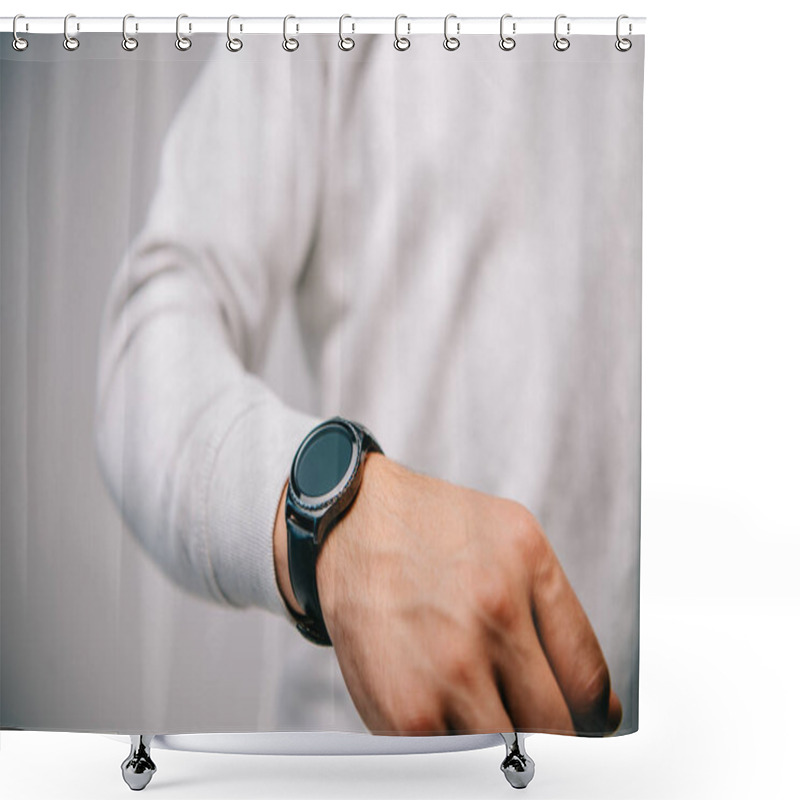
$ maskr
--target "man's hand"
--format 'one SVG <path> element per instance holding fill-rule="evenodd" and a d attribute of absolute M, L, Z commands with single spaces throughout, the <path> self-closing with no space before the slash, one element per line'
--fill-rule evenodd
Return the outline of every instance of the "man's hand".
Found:
<path fill-rule="evenodd" d="M 365 724 L 373 733 L 416 734 L 545 731 L 602 735 L 618 728 L 622 714 L 620 701 L 611 689 L 608 670 L 596 636 L 553 551 L 535 518 L 521 505 L 415 473 L 379 454 L 370 454 L 365 465 L 361 489 L 350 510 L 329 534 L 318 557 L 317 578 L 322 611 L 349 693 Z M 291 589 L 286 552 L 286 532 L 282 501 L 275 527 L 275 562 L 280 590 L 295 610 L 301 611 Z"/>

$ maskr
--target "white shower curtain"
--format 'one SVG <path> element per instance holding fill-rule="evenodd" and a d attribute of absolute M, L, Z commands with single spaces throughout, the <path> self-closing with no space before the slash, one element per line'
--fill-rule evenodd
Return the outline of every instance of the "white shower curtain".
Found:
<path fill-rule="evenodd" d="M 432 705 L 413 733 L 485 733 L 504 712 L 517 730 L 599 735 L 638 728 L 642 108 L 644 36 L 623 52 L 612 35 L 575 35 L 562 53 L 548 35 L 519 36 L 513 51 L 500 49 L 497 36 L 470 35 L 449 53 L 438 36 L 412 36 L 409 50 L 394 49 L 391 36 L 356 35 L 352 51 L 341 50 L 337 34 L 300 35 L 296 52 L 287 52 L 279 35 L 253 36 L 232 53 L 221 35 L 199 36 L 181 53 L 172 34 L 149 34 L 129 53 L 116 34 L 89 34 L 69 53 L 58 36 L 35 36 L 21 53 L 0 35 L 0 435 L 0 727 L 115 732 L 320 731 L 403 732 L 390 724 L 409 685 Z M 327 608 L 340 607 L 329 648 L 301 637 L 288 610 L 274 538 L 293 455 L 312 427 L 336 415 L 367 425 L 383 449 L 389 472 L 366 480 L 352 508 L 401 523 L 336 529 L 350 549 L 328 576 Z"/>

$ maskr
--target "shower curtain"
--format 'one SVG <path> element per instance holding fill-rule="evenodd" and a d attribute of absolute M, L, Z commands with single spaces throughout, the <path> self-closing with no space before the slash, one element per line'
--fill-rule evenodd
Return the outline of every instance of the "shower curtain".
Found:
<path fill-rule="evenodd" d="M 600 736 L 638 728 L 642 106 L 644 37 L 622 52 L 612 34 L 573 36 L 563 51 L 546 35 L 519 36 L 510 50 L 489 35 L 467 36 L 451 51 L 434 35 L 412 36 L 405 50 L 386 35 L 355 35 L 349 50 L 336 34 L 298 35 L 296 50 L 278 34 L 244 37 L 241 48 L 227 48 L 225 35 L 198 35 L 181 51 L 173 34 L 142 34 L 136 49 L 121 48 L 119 34 L 84 34 L 71 52 L 57 35 L 31 35 L 23 52 L 0 36 L 0 394 L 0 727 L 108 732 L 338 731 L 420 735 L 514 730 Z M 293 460 L 308 433 L 334 417 L 364 426 L 381 450 L 361 455 L 360 487 L 320 544 L 315 579 L 331 645 L 311 642 L 297 626 L 285 511 Z"/>

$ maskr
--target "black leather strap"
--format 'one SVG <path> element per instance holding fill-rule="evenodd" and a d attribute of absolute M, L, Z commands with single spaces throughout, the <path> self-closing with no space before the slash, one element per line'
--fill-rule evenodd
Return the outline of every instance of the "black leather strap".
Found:
<path fill-rule="evenodd" d="M 331 646 L 332 644 L 324 622 L 317 589 L 316 572 L 318 549 L 314 542 L 314 536 L 312 532 L 307 531 L 293 521 L 291 516 L 287 516 L 288 552 L 289 571 L 292 578 L 292 587 L 299 605 L 307 611 L 307 615 L 299 615 L 289 605 L 288 607 L 297 624 L 298 630 L 316 644 Z"/>

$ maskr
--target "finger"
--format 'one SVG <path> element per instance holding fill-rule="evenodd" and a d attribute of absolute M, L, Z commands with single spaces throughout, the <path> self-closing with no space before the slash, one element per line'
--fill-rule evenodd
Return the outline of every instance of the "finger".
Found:
<path fill-rule="evenodd" d="M 575 730 L 580 733 L 606 733 L 609 724 L 611 691 L 609 673 L 601 648 L 587 616 L 572 588 L 554 552 L 542 536 L 542 541 L 538 544 L 531 583 L 531 602 L 534 623 L 545 654 L 572 715 Z M 619 699 L 615 697 L 615 713 Z"/>
<path fill-rule="evenodd" d="M 451 694 L 445 702 L 445 716 L 449 732 L 457 734 L 497 733 L 515 730 L 503 702 L 497 682 L 489 671 L 473 674 L 474 681 Z"/>
<path fill-rule="evenodd" d="M 407 736 L 446 735 L 448 731 L 448 723 L 444 713 L 431 698 L 428 702 L 418 697 L 408 703 L 404 708 L 393 715 L 390 721 L 385 718 L 375 726 L 369 726 L 372 734 Z"/>
<path fill-rule="evenodd" d="M 606 730 L 606 734 L 612 734 L 617 731 L 622 721 L 623 711 L 620 699 L 612 689 L 609 704 L 609 709 L 608 720 Z"/>
<path fill-rule="evenodd" d="M 496 672 L 502 698 L 512 723 L 510 730 L 570 734 L 574 733 L 573 723 L 567 703 L 537 636 L 531 619 L 530 624 L 525 624 L 506 635 L 497 647 Z"/>

